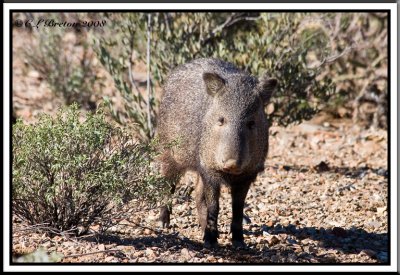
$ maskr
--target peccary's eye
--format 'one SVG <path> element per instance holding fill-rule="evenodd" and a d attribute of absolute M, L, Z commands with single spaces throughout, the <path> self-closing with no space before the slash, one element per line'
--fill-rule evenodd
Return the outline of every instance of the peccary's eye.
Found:
<path fill-rule="evenodd" d="M 255 121 L 249 121 L 248 123 L 247 121 L 247 126 L 250 130 L 254 128 L 255 124 Z"/>
<path fill-rule="evenodd" d="M 220 126 L 222 126 L 225 122 L 225 121 L 224 117 L 220 117 L 218 120 L 218 123 L 216 123 Z"/>

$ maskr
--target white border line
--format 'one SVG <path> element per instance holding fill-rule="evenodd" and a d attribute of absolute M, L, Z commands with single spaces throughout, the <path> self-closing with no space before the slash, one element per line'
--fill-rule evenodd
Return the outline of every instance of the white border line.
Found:
<path fill-rule="evenodd" d="M 171 10 L 199 9 L 208 10 L 225 10 L 229 9 L 248 10 L 275 9 L 298 10 L 339 9 L 391 9 L 395 12 L 396 3 L 324 3 L 181 3 L 177 4 L 171 3 L 100 3 L 93 4 L 83 3 L 31 3 L 7 3 L 4 4 L 5 10 L 12 9 L 28 9 L 37 10 L 41 9 L 45 10 L 64 9 L 97 9 L 122 10 L 135 9 L 162 10 L 160 9 Z"/>
<path fill-rule="evenodd" d="M 4 213 L 3 248 L 3 271 L 151 271 L 233 271 L 283 271 L 397 271 L 397 265 L 397 183 L 397 80 L 397 3 L 336 3 L 242 3 L 236 4 L 206 3 L 202 4 L 196 3 L 186 3 L 182 4 L 162 3 L 137 4 L 129 3 L 98 3 L 94 5 L 85 3 L 54 4 L 46 3 L 3 3 L 3 28 L 5 37 L 3 53 L 5 58 L 3 65 L 3 73 L 4 83 L 3 96 L 4 100 L 3 107 L 3 117 L 6 122 L 10 121 L 9 112 L 9 93 L 10 85 L 9 80 L 10 76 L 9 65 L 10 60 L 9 51 L 10 42 L 9 21 L 9 9 L 39 10 L 72 9 L 110 9 L 115 10 L 138 9 L 158 10 L 206 9 L 222 10 L 231 9 L 264 10 L 273 9 L 301 10 L 338 9 L 391 9 L 391 15 L 391 115 L 391 169 L 391 204 L 390 208 L 391 212 L 391 266 L 342 266 L 332 265 L 326 266 L 306 265 L 281 266 L 255 265 L 251 266 L 235 265 L 224 266 L 220 265 L 210 265 L 206 266 L 190 265 L 183 266 L 165 265 L 141 266 L 127 265 L 109 266 L 65 266 L 9 266 L 9 259 L 10 250 L 9 241 L 9 231 L 10 227 L 9 220 L 9 191 L 10 146 L 9 141 L 10 125 L 3 123 L 4 140 L 3 147 L 4 151 L 3 208 Z"/>

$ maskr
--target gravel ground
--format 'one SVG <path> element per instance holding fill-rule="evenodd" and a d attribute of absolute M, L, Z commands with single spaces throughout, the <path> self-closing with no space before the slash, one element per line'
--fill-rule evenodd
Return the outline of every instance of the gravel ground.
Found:
<path fill-rule="evenodd" d="M 272 263 L 388 263 L 388 225 L 387 202 L 388 190 L 387 151 L 387 132 L 380 130 L 364 130 L 346 120 L 334 121 L 319 117 L 314 121 L 287 128 L 271 127 L 270 150 L 264 171 L 252 186 L 246 200 L 244 227 L 245 239 L 249 249 L 237 251 L 231 247 L 229 230 L 231 214 L 229 189 L 223 188 L 220 204 L 219 228 L 220 232 L 219 248 L 215 250 L 203 249 L 200 229 L 197 223 L 197 217 L 193 195 L 177 194 L 174 204 L 171 227 L 163 230 L 157 220 L 158 210 L 136 212 L 109 230 L 108 234 L 68 238 L 64 236 L 50 237 L 46 234 L 23 229 L 26 225 L 15 220 L 13 226 L 13 256 L 34 252 L 39 247 L 44 247 L 47 252 L 57 252 L 64 256 L 59 260 L 64 263 L 69 262 L 99 263 L 103 262 L 138 263 Z"/>

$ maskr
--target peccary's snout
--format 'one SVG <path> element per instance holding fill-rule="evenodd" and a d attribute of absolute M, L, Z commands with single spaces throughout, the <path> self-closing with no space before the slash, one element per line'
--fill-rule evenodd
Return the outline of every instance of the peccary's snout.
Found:
<path fill-rule="evenodd" d="M 246 141 L 245 137 L 241 129 L 234 129 L 234 127 L 226 127 L 226 131 L 219 139 L 219 147 L 217 151 L 217 157 L 219 164 L 220 170 L 226 173 L 236 175 L 242 174 L 245 168 L 247 163 L 248 153 L 248 145 Z"/>

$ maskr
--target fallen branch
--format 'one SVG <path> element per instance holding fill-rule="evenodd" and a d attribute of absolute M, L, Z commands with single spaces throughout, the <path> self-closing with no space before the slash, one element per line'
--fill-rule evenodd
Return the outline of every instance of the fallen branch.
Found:
<path fill-rule="evenodd" d="M 112 249 L 108 250 L 100 251 L 85 253 L 81 254 L 75 254 L 64 256 L 64 258 L 78 257 L 90 255 L 101 253 L 117 252 L 121 252 L 121 250 L 119 249 Z"/>

